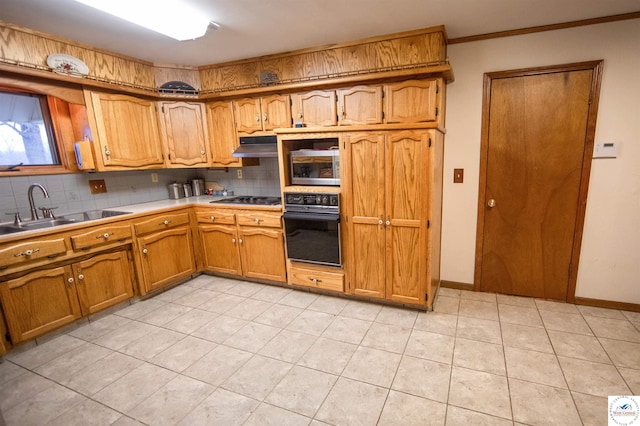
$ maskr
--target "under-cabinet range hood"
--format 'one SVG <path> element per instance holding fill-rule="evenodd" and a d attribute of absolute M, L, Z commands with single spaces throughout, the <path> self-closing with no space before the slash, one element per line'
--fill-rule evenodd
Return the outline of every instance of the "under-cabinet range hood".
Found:
<path fill-rule="evenodd" d="M 274 135 L 269 135 L 265 136 L 252 136 L 240 137 L 240 146 L 233 152 L 233 157 L 250 158 L 277 157 L 277 137 Z"/>

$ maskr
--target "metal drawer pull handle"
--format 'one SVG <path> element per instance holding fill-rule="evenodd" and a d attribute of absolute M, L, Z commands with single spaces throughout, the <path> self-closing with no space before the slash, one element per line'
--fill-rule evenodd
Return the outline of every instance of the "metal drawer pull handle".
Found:
<path fill-rule="evenodd" d="M 167 225 L 172 222 L 169 220 L 165 220 L 160 224 L 163 225 Z"/>
<path fill-rule="evenodd" d="M 96 236 L 96 239 L 98 239 L 102 238 L 107 239 L 111 236 L 115 234 L 113 233 L 106 233 Z"/>
<path fill-rule="evenodd" d="M 310 278 L 308 279 L 314 283 L 314 284 L 321 283 L 322 281 L 322 280 L 315 278 Z"/>
<path fill-rule="evenodd" d="M 28 249 L 22 252 L 21 252 L 14 254 L 14 257 L 29 256 L 30 256 L 40 251 L 39 248 L 35 248 L 37 249 Z"/>

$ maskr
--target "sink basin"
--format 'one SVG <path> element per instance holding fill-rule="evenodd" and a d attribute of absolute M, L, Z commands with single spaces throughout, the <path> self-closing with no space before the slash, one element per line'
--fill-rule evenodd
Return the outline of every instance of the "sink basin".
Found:
<path fill-rule="evenodd" d="M 122 215 L 131 213 L 127 212 L 114 210 L 94 210 L 61 216 L 55 219 L 41 219 L 33 221 L 28 221 L 22 222 L 18 225 L 12 224 L 8 224 L 0 225 L 0 235 L 6 235 L 31 230 L 51 228 L 62 225 L 82 222 Z"/>
<path fill-rule="evenodd" d="M 5 235 L 19 232 L 23 231 L 23 229 L 10 225 L 4 225 L 0 226 L 0 235 Z"/>
<path fill-rule="evenodd" d="M 77 221 L 73 220 L 64 218 L 57 219 L 46 219 L 29 222 L 23 222 L 18 225 L 13 226 L 19 230 L 23 229 L 26 230 L 40 229 L 53 227 L 66 224 L 74 223 Z"/>
<path fill-rule="evenodd" d="M 79 222 L 111 217 L 127 214 L 131 214 L 129 212 L 114 210 L 92 210 L 83 212 L 65 215 L 61 217 L 61 219 Z"/>

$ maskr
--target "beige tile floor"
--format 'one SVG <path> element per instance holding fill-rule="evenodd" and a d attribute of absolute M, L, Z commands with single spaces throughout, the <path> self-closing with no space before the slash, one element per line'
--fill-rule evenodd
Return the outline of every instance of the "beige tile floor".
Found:
<path fill-rule="evenodd" d="M 640 314 L 492 294 L 442 289 L 433 312 L 426 313 L 203 275 L 192 281 L 89 322 L 81 323 L 59 335 L 11 351 L 0 365 L 0 407 L 7 425 L 139 425 L 324 425 L 510 425 L 529 424 L 606 425 L 608 395 L 640 394 Z"/>

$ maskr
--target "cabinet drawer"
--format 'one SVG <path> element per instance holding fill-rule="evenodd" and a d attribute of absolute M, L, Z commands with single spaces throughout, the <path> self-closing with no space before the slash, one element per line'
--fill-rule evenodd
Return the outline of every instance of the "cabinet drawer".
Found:
<path fill-rule="evenodd" d="M 67 245 L 63 237 L 53 237 L 49 239 L 38 239 L 24 242 L 0 249 L 0 269 L 5 269 L 10 266 L 14 265 L 23 264 L 33 261 L 45 258 L 54 258 L 67 253 Z"/>
<path fill-rule="evenodd" d="M 235 225 L 235 216 L 233 213 L 217 211 L 202 211 L 196 213 L 198 223 L 205 223 L 211 224 L 213 223 L 218 224 Z"/>
<path fill-rule="evenodd" d="M 281 214 L 265 213 L 256 212 L 254 213 L 243 213 L 237 214 L 237 220 L 239 225 L 244 226 L 257 226 L 264 227 L 281 228 Z"/>
<path fill-rule="evenodd" d="M 183 213 L 171 213 L 155 216 L 150 219 L 136 223 L 134 226 L 136 235 L 141 235 L 153 232 L 160 231 L 177 226 L 187 224 L 189 223 L 189 214 L 185 212 Z"/>
<path fill-rule="evenodd" d="M 112 244 L 118 242 L 124 242 L 132 237 L 132 234 L 130 225 L 112 225 L 92 229 L 92 230 L 79 234 L 75 234 L 70 237 L 72 246 L 74 250 L 84 250 L 101 245 Z"/>
<path fill-rule="evenodd" d="M 291 266 L 289 269 L 289 283 L 291 284 L 342 292 L 344 291 L 344 273 L 317 270 L 304 268 L 296 266 Z"/>

